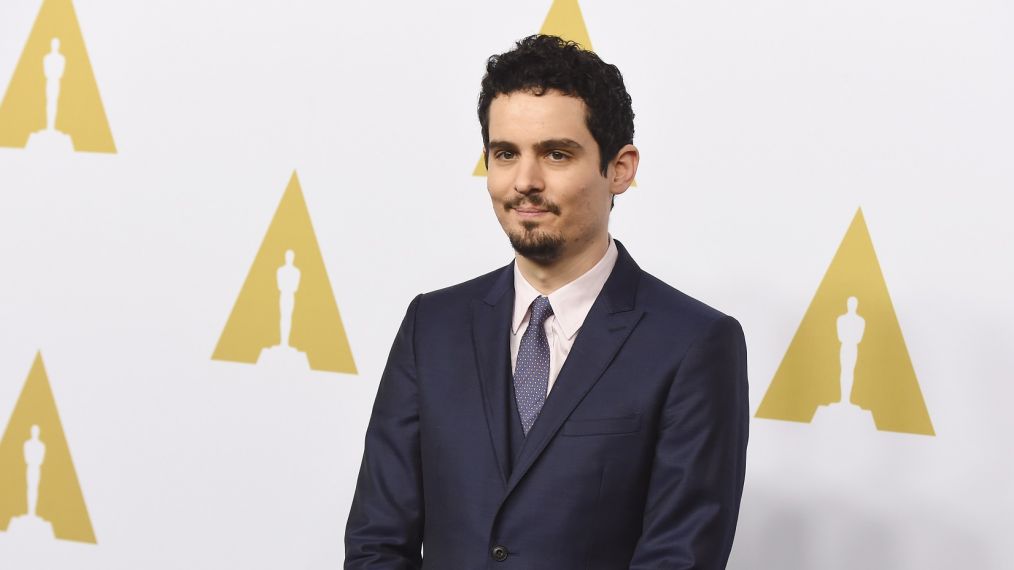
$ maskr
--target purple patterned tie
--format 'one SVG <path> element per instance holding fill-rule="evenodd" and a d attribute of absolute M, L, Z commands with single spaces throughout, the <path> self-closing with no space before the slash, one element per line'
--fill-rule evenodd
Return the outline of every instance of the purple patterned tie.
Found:
<path fill-rule="evenodd" d="M 531 315 L 528 326 L 521 340 L 516 360 L 514 376 L 515 395 L 524 433 L 526 436 L 540 413 L 547 395 L 550 364 L 550 351 L 544 325 L 547 318 L 554 313 L 547 297 L 539 296 L 531 304 Z"/>

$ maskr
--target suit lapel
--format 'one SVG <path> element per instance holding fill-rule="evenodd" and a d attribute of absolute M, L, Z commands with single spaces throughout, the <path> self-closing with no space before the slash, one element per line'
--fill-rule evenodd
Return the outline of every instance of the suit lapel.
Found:
<path fill-rule="evenodd" d="M 488 428 L 503 482 L 506 486 L 511 452 L 508 427 L 508 420 L 510 412 L 509 391 L 510 352 L 509 337 L 514 302 L 513 283 L 513 263 L 501 270 L 485 299 L 472 300 L 472 333 L 476 359 Z"/>
<path fill-rule="evenodd" d="M 643 314 L 635 305 L 636 288 L 642 273 L 622 245 L 616 241 L 619 255 L 614 269 L 588 314 L 539 416 L 528 435 L 507 483 L 507 495 L 511 492 L 557 433 L 564 422 L 601 376 L 631 333 Z"/>

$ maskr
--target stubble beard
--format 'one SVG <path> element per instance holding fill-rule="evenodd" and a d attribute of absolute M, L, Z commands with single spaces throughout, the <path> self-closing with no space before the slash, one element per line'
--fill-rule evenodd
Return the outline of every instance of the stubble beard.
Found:
<path fill-rule="evenodd" d="M 564 241 L 563 236 L 551 234 L 539 229 L 538 222 L 521 222 L 523 230 L 519 231 L 511 231 L 507 233 L 512 248 L 520 255 L 540 265 L 550 264 L 559 259 L 563 251 Z"/>
<path fill-rule="evenodd" d="M 506 230 L 512 248 L 520 255 L 540 265 L 548 265 L 559 259 L 563 252 L 565 241 L 562 235 L 549 233 L 541 229 L 538 221 L 520 221 L 521 230 Z M 560 215 L 560 208 L 555 204 L 547 200 L 540 194 L 536 193 L 528 196 L 520 196 L 504 204 L 504 208 L 508 213 L 526 203 L 542 208 L 555 215 Z"/>

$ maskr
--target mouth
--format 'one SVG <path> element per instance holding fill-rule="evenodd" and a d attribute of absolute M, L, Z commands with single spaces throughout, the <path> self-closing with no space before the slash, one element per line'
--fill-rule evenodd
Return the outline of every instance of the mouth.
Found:
<path fill-rule="evenodd" d="M 536 218 L 550 214 L 559 215 L 560 211 L 559 207 L 549 201 L 536 197 L 537 199 L 518 200 L 509 202 L 503 205 L 509 211 L 513 210 L 521 219 L 529 219 Z"/>
<path fill-rule="evenodd" d="M 528 206 L 523 207 L 517 207 L 512 209 L 522 218 L 528 219 L 531 218 L 535 218 L 550 213 L 547 209 L 536 208 Z"/>

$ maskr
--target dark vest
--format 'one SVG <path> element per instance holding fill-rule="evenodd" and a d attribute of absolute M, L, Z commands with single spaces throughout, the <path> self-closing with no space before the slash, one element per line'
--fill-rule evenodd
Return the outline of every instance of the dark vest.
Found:
<path fill-rule="evenodd" d="M 509 373 L 510 382 L 508 382 L 508 397 L 510 405 L 510 412 L 508 415 L 508 427 L 510 438 L 511 451 L 510 462 L 507 468 L 508 474 L 512 473 L 514 464 L 519 456 L 526 440 L 523 429 L 520 416 L 517 405 L 513 381 L 513 375 Z"/>

